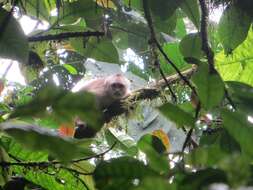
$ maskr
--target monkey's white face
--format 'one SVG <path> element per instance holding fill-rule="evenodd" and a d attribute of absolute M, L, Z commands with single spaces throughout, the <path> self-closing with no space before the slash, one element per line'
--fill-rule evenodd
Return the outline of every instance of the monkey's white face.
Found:
<path fill-rule="evenodd" d="M 113 75 L 113 77 L 108 80 L 107 79 L 107 84 L 108 92 L 113 99 L 117 99 L 117 100 L 125 97 L 129 92 L 129 81 L 123 76 L 119 74 L 115 75 Z"/>
<path fill-rule="evenodd" d="M 115 83 L 111 83 L 109 87 L 110 89 L 109 91 L 111 92 L 111 96 L 115 99 L 119 99 L 123 98 L 126 94 L 126 86 L 123 84 L 119 82 L 113 82 Z"/>

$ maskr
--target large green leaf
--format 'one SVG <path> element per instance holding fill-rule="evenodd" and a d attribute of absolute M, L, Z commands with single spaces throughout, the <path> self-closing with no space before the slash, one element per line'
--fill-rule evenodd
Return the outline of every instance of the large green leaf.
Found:
<path fill-rule="evenodd" d="M 0 170 L 0 186 L 2 186 L 8 181 L 9 181 L 11 175 L 11 171 L 10 168 L 1 167 Z M 4 162 L 8 162 L 10 159 L 9 155 L 8 154 L 4 148 L 3 148 L 1 144 L 0 145 L 0 163 Z"/>
<path fill-rule="evenodd" d="M 213 146 L 205 147 L 198 147 L 198 148 L 193 150 L 191 153 L 186 156 L 186 163 L 192 165 L 196 167 L 217 167 L 220 161 L 221 161 L 229 154 L 224 153 L 220 148 L 218 145 L 211 145 Z"/>
<path fill-rule="evenodd" d="M 91 38 L 85 43 L 82 39 L 78 38 L 74 38 L 76 39 L 71 39 L 71 43 L 77 52 L 89 58 L 91 58 L 101 61 L 113 63 L 117 63 L 119 62 L 119 58 L 117 50 L 113 44 L 111 40 L 106 39 L 102 39 L 98 40 L 97 38 Z"/>
<path fill-rule="evenodd" d="M 33 126 L 27 123 L 9 122 L 7 123 L 2 123 L 0 126 L 3 131 L 12 137 L 18 142 L 25 146 L 25 147 L 35 151 L 46 151 L 59 159 L 63 161 L 68 161 L 71 159 L 76 158 L 82 156 L 89 156 L 93 154 L 89 148 L 80 147 L 69 139 L 62 138 L 55 133 L 48 129 L 36 126 Z"/>
<path fill-rule="evenodd" d="M 157 175 L 157 173 L 147 166 L 142 162 L 136 159 L 129 157 L 118 157 L 120 158 L 115 158 L 108 161 L 103 161 L 97 165 L 97 166 L 94 172 L 94 176 L 95 180 L 103 180 L 103 179 L 112 177 L 114 178 L 135 179 L 137 178 L 142 179 L 143 177 Z"/>
<path fill-rule="evenodd" d="M 143 6 L 142 1 L 138 0 L 124 0 L 124 3 L 127 7 L 132 9 L 133 8 L 139 10 L 143 10 Z M 130 4 L 130 8 L 129 6 Z"/>
<path fill-rule="evenodd" d="M 178 1 L 172 0 L 159 0 L 153 1 L 155 0 L 149 0 L 148 2 L 152 13 L 156 16 L 158 16 L 162 19 L 160 20 L 166 20 L 174 14 L 176 10 L 179 6 L 183 0 L 176 0 Z"/>
<path fill-rule="evenodd" d="M 89 124 L 96 129 L 100 129 L 102 125 L 101 112 L 97 107 L 94 96 L 92 94 L 85 92 L 80 92 L 74 93 L 52 86 L 48 86 L 38 92 L 37 96 L 34 97 L 34 99 L 27 103 L 16 108 L 10 117 L 12 118 L 17 117 L 28 117 L 32 116 L 47 117 L 54 117 L 57 121 L 62 122 L 73 122 L 73 118 L 77 116 L 81 118 L 81 119 Z"/>
<path fill-rule="evenodd" d="M 1 31 L 0 42 L 0 57 L 4 58 L 13 59 L 25 64 L 27 63 L 28 59 L 28 42 L 23 31 L 21 27 L 14 17 L 8 13 L 8 12 L 3 9 L 0 9 L 0 27 L 3 27 L 3 23 L 5 22 L 8 17 L 9 19 L 7 23 L 4 27 L 4 31 Z"/>
<path fill-rule="evenodd" d="M 221 102 L 224 96 L 224 84 L 221 78 L 218 73 L 211 73 L 209 72 L 209 68 L 207 64 L 202 64 L 198 67 L 198 71 L 193 75 L 192 80 L 195 84 L 197 93 L 201 103 L 201 106 L 208 110 L 208 109 L 212 109 L 213 107 L 218 106 Z"/>
<path fill-rule="evenodd" d="M 207 188 L 210 184 L 217 183 L 226 183 L 227 181 L 226 173 L 223 171 L 219 169 L 216 169 L 208 168 L 206 169 L 198 170 L 198 171 L 187 174 L 185 176 L 179 184 L 180 186 L 177 188 L 184 190 L 188 190 L 205 189 L 205 187 Z"/>
<path fill-rule="evenodd" d="M 176 186 L 169 183 L 168 180 L 167 180 L 163 178 L 153 177 L 146 177 L 148 178 L 144 178 L 144 180 L 135 188 L 132 189 L 135 190 L 155 190 L 153 189 L 158 190 L 175 190 L 177 189 Z"/>
<path fill-rule="evenodd" d="M 177 37 L 182 38 L 187 34 L 186 28 L 183 18 L 179 18 L 181 17 L 177 18 L 177 24 L 175 29 L 175 33 Z"/>
<path fill-rule="evenodd" d="M 227 6 L 223 14 L 219 23 L 218 29 L 218 33 L 222 44 L 223 44 L 225 51 L 226 54 L 230 53 L 239 45 L 246 39 L 251 23 L 251 17 L 244 11 L 237 6 L 232 4 L 232 5 Z"/>
<path fill-rule="evenodd" d="M 153 168 L 156 171 L 161 174 L 168 174 L 169 170 L 169 166 L 167 157 L 164 153 L 164 155 L 157 153 L 159 152 L 155 149 L 157 146 L 161 146 L 158 148 L 161 149 L 161 148 L 165 150 L 165 147 L 164 147 L 162 142 L 156 137 L 149 134 L 148 134 L 144 136 L 138 141 L 138 146 L 142 152 L 143 151 L 146 154 L 148 162 L 148 163 L 152 169 Z"/>
<path fill-rule="evenodd" d="M 159 174 L 155 172 L 151 169 L 151 168 L 147 166 L 142 162 L 133 158 L 129 157 L 122 157 L 118 158 L 112 159 L 109 161 L 103 161 L 97 165 L 97 166 L 94 172 L 94 177 L 98 189 L 109 190 L 119 189 L 126 190 L 133 186 L 132 180 L 140 180 L 146 177 L 151 176 L 156 176 Z"/>
<path fill-rule="evenodd" d="M 224 124 L 224 126 L 227 130 L 230 135 L 239 143 L 243 152 L 252 157 L 253 155 L 253 150 L 251 145 L 253 142 L 253 137 L 252 139 L 253 132 L 253 128 L 252 124 L 250 124 L 247 117 L 249 117 L 248 116 L 240 112 L 232 112 L 227 110 L 223 110 L 222 112 L 222 116 Z"/>
<path fill-rule="evenodd" d="M 48 168 L 50 169 L 42 169 L 38 168 L 32 169 L 26 169 L 23 167 L 17 167 L 15 166 L 13 170 L 18 175 L 22 176 L 26 179 L 43 188 L 43 189 L 66 190 L 66 189 L 71 190 L 87 189 L 86 181 L 82 180 L 81 177 L 69 171 L 61 169 L 58 168 L 56 173 L 55 171 L 56 171 L 55 167 L 54 169 Z M 88 189 L 91 190 L 95 190 L 93 189 Z"/>
<path fill-rule="evenodd" d="M 181 8 L 188 17 L 193 23 L 196 27 L 197 28 L 199 28 L 200 24 L 200 12 L 198 2 L 197 0 L 184 0 L 181 4 L 180 6 Z"/>
<path fill-rule="evenodd" d="M 64 9 L 61 9 L 59 17 L 60 22 L 65 23 L 69 23 L 67 24 L 74 23 L 79 18 L 81 17 L 85 19 L 87 26 L 91 28 L 98 29 L 101 23 L 102 9 L 100 6 L 97 6 L 96 2 L 92 0 L 83 0 L 79 1 L 75 1 L 69 2 L 70 1 L 64 2 Z"/>
<path fill-rule="evenodd" d="M 50 21 L 50 11 L 57 7 L 55 7 L 55 3 L 52 2 L 50 7 L 49 5 L 50 4 L 46 3 L 50 1 L 40 0 L 41 1 L 35 0 L 26 0 L 25 3 L 20 3 L 20 6 L 24 8 L 25 8 L 26 12 L 29 16 L 36 17 L 36 18 L 45 20 Z"/>
<path fill-rule="evenodd" d="M 185 68 L 189 66 L 184 60 L 184 58 L 180 52 L 179 48 L 179 44 L 177 43 L 167 43 L 163 45 L 163 49 L 169 57 L 172 62 L 176 64 L 177 68 L 181 69 Z M 175 73 L 175 71 L 167 61 L 162 57 L 160 58 L 161 62 L 161 67 L 163 71 L 167 74 L 171 74 Z"/>
<path fill-rule="evenodd" d="M 0 144 L 2 144 L 6 151 L 11 155 L 15 155 L 16 158 L 20 160 L 29 161 L 38 161 L 36 162 L 44 161 L 48 161 L 48 153 L 44 151 L 37 150 L 35 151 L 24 149 L 24 147 L 20 144 L 15 141 L 15 139 L 13 139 L 10 137 L 3 135 L 0 140 Z"/>
<path fill-rule="evenodd" d="M 177 14 L 175 13 L 167 19 L 166 20 L 162 20 L 159 16 L 153 17 L 154 23 L 155 28 L 160 32 L 163 32 L 168 34 L 172 34 L 172 33 L 174 30 L 176 26 L 177 18 Z"/>
<path fill-rule="evenodd" d="M 246 40 L 239 46 L 234 50 L 232 55 L 228 55 L 228 56 L 223 52 L 220 53 L 215 56 L 216 63 L 216 67 L 219 72 L 224 80 L 226 81 L 230 80 L 243 82 L 253 86 L 253 79 L 252 75 L 253 65 L 253 42 L 252 44 L 253 38 L 253 32 L 251 29 Z"/>
<path fill-rule="evenodd" d="M 181 54 L 186 58 L 194 58 L 199 59 L 203 57 L 202 46 L 201 38 L 200 37 L 199 33 L 189 33 L 191 34 L 187 34 L 181 41 L 179 47 Z"/>
<path fill-rule="evenodd" d="M 245 112 L 251 114 L 253 113 L 253 87 L 246 84 L 234 81 L 230 81 L 225 83 L 228 85 L 228 91 L 233 101 L 236 105 L 236 107 Z"/>
<path fill-rule="evenodd" d="M 138 151 L 135 141 L 129 136 L 126 134 L 118 134 L 120 133 L 116 130 L 112 128 L 108 128 L 105 132 L 106 139 L 109 144 L 110 145 L 114 145 L 112 144 L 116 143 L 116 148 L 117 146 L 120 150 L 121 149 L 126 152 L 130 155 L 136 155 Z"/>
<path fill-rule="evenodd" d="M 192 115 L 186 112 L 177 106 L 170 103 L 166 103 L 158 108 L 161 113 L 166 117 L 174 122 L 181 127 L 185 125 L 190 127 L 194 127 L 195 121 L 195 120 L 192 116 Z"/>

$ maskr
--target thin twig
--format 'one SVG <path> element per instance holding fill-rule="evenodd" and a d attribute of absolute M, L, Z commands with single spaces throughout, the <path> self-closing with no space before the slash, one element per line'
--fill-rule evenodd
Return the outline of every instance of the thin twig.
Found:
<path fill-rule="evenodd" d="M 187 78 L 184 77 L 181 72 L 173 62 L 172 62 L 164 51 L 162 47 L 156 38 L 155 35 L 153 24 L 152 18 L 150 14 L 148 2 L 147 0 L 142 0 L 143 4 L 144 14 L 147 21 L 148 25 L 150 29 L 151 39 L 151 41 L 153 41 L 165 59 L 173 68 L 178 74 L 181 78 L 192 90 L 196 95 L 196 91 L 194 87 Z"/>
<path fill-rule="evenodd" d="M 191 128 L 188 132 L 187 134 L 182 148 L 182 152 L 184 152 L 185 148 L 187 147 L 188 143 L 191 139 L 192 131 L 193 133 L 193 128 Z"/>
<path fill-rule="evenodd" d="M 99 154 L 88 157 L 81 159 L 72 160 L 71 163 L 75 163 L 83 161 L 89 160 L 93 158 L 98 158 L 103 156 L 107 153 L 109 152 L 116 146 L 117 142 L 113 142 L 115 143 L 107 150 Z"/>
<path fill-rule="evenodd" d="M 152 52 L 155 64 L 155 66 L 157 66 L 160 73 L 166 84 L 169 89 L 170 92 L 172 96 L 173 101 L 176 102 L 177 100 L 177 98 L 170 85 L 166 78 L 164 73 L 160 65 L 160 63 L 158 59 L 158 55 L 156 51 L 156 47 L 157 45 L 156 43 L 157 41 L 153 24 L 152 18 L 149 11 L 148 2 L 145 0 L 143 0 L 143 6 L 145 17 L 148 23 L 148 25 L 150 32 L 150 40 L 151 52 Z"/>
<path fill-rule="evenodd" d="M 63 162 L 59 161 L 52 161 L 46 162 L 48 161 L 38 162 L 6 162 L 2 161 L 1 163 L 0 161 L 0 166 L 4 167 L 15 166 L 33 167 L 48 167 L 53 166 L 59 164 L 64 164 Z M 98 158 L 102 156 L 112 150 L 116 144 L 116 141 L 109 149 L 99 154 L 98 154 L 88 157 L 80 159 L 77 159 L 69 161 L 68 163 L 75 163 L 83 161 L 92 159 L 93 158 Z"/>
<path fill-rule="evenodd" d="M 63 166 L 60 166 L 60 168 L 68 171 L 71 172 L 75 173 L 79 175 L 93 175 L 94 173 L 93 172 L 87 173 L 81 172 L 74 169 Z"/>
<path fill-rule="evenodd" d="M 186 136 L 186 138 L 183 145 L 182 150 L 183 153 L 185 149 L 189 142 L 192 142 L 190 143 L 194 146 L 192 147 L 197 147 L 198 145 L 192 138 L 193 128 L 191 128 L 188 132 Z M 198 102 L 196 107 L 195 114 L 195 118 L 197 121 L 197 117 L 198 118 L 201 107 L 200 102 Z"/>
<path fill-rule="evenodd" d="M 13 64 L 13 61 L 11 61 L 9 65 L 7 67 L 3 75 L 2 74 L 2 79 L 5 79 L 7 74 L 8 74 L 9 71 Z"/>
<path fill-rule="evenodd" d="M 231 105 L 234 110 L 238 109 L 237 108 L 235 104 L 231 98 L 228 93 L 228 91 L 225 87 L 225 97 L 228 101 L 230 105 Z"/>
<path fill-rule="evenodd" d="M 168 88 L 172 96 L 172 98 L 173 102 L 177 102 L 177 98 L 171 87 L 169 82 L 166 77 L 163 71 L 159 65 L 159 69 L 160 73 L 166 84 L 166 85 Z"/>
<path fill-rule="evenodd" d="M 146 39 L 146 36 L 142 34 L 144 33 L 137 33 L 137 31 L 133 31 L 117 26 L 112 25 L 110 26 L 109 27 L 109 28 L 122 31 L 128 33 L 132 34 L 139 37 Z"/>

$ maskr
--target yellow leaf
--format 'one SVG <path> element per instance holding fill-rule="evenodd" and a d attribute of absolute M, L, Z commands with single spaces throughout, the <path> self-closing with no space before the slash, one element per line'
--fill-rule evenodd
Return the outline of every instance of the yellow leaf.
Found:
<path fill-rule="evenodd" d="M 75 49 L 69 44 L 64 44 L 63 47 L 63 49 L 71 51 L 75 51 Z"/>
<path fill-rule="evenodd" d="M 116 6 L 115 5 L 112 1 L 113 0 L 96 0 L 96 3 L 100 6 L 105 8 L 109 8 L 114 9 L 116 10 Z"/>
<path fill-rule="evenodd" d="M 161 129 L 159 129 L 154 131 L 153 130 L 152 135 L 153 135 L 160 139 L 168 152 L 170 149 L 170 141 L 168 135 Z"/>

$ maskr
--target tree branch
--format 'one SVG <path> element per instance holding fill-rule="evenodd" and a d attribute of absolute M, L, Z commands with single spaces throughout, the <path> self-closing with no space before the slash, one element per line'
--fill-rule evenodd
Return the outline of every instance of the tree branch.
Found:
<path fill-rule="evenodd" d="M 150 14 L 150 10 L 149 7 L 148 2 L 147 0 L 143 0 L 143 4 L 144 14 L 148 24 L 150 30 L 151 38 L 151 43 L 154 43 L 157 47 L 158 49 L 161 53 L 167 62 L 169 64 L 170 64 L 180 77 L 192 90 L 196 95 L 195 87 L 194 89 L 194 87 L 187 78 L 184 77 L 184 75 L 182 75 L 181 71 L 177 68 L 176 64 L 172 62 L 164 51 L 162 47 L 156 38 L 154 29 L 153 24 L 152 18 Z"/>
<path fill-rule="evenodd" d="M 136 101 L 146 99 L 153 99 L 159 96 L 162 88 L 166 87 L 167 85 L 163 78 L 155 84 L 150 86 L 147 88 L 143 88 L 135 91 L 131 93 L 132 94 L 125 99 L 118 102 L 113 103 L 108 109 L 104 111 L 104 119 L 107 123 L 108 122 L 114 117 L 120 115 L 129 111 L 129 107 L 125 106 L 130 104 L 128 103 L 132 103 L 130 109 L 135 107 L 136 103 Z M 170 76 L 166 77 L 167 82 L 171 85 L 181 80 L 181 76 L 179 74 L 175 74 Z M 181 72 L 181 73 L 186 79 L 190 78 L 195 71 L 195 68 L 191 68 Z"/>
<path fill-rule="evenodd" d="M 166 78 L 164 73 L 160 65 L 159 58 L 158 60 L 158 55 L 156 51 L 156 43 L 154 42 L 158 41 L 156 39 L 155 30 L 154 30 L 152 18 L 149 11 L 148 2 L 145 1 L 147 0 L 143 0 L 143 6 L 145 17 L 148 23 L 148 25 L 150 32 L 150 44 L 152 56 L 154 60 L 154 66 L 157 67 L 160 73 L 160 74 L 165 82 L 165 83 L 169 90 L 171 94 L 172 98 L 172 99 L 175 103 L 177 100 L 177 98 L 170 85 Z"/>
<path fill-rule="evenodd" d="M 28 41 L 31 42 L 39 42 L 43 41 L 60 40 L 72 38 L 83 37 L 88 37 L 92 36 L 97 37 L 101 37 L 105 35 L 105 33 L 104 32 L 96 31 L 87 31 L 85 32 L 69 32 L 63 33 L 52 35 L 48 35 L 34 36 L 28 37 Z"/>
<path fill-rule="evenodd" d="M 8 162 L 2 161 L 1 163 L 0 161 L 0 166 L 3 167 L 17 166 L 30 167 L 36 167 L 45 168 L 54 166 L 60 164 L 64 164 L 63 162 L 59 161 L 51 161 L 33 162 Z M 92 156 L 79 159 L 72 160 L 67 163 L 77 163 L 82 161 L 89 160 L 93 158 L 97 158 L 101 157 L 110 151 L 115 147 L 116 143 L 116 141 L 110 148 L 103 152 L 99 154 L 97 154 Z"/>
<path fill-rule="evenodd" d="M 206 55 L 208 62 L 209 67 L 209 71 L 212 73 L 216 73 L 216 71 L 214 67 L 214 54 L 212 50 L 209 45 L 208 40 L 207 26 L 208 14 L 208 9 L 206 4 L 206 0 L 199 0 L 199 2 L 201 9 L 201 26 L 200 31 L 202 42 L 202 49 Z"/>
<path fill-rule="evenodd" d="M 202 45 L 202 49 L 206 55 L 208 62 L 209 68 L 209 72 L 212 73 L 217 73 L 217 72 L 214 66 L 214 54 L 212 50 L 209 45 L 208 40 L 207 25 L 208 15 L 208 11 L 207 4 L 206 0 L 199 0 L 199 2 L 201 10 L 201 29 L 200 34 L 201 32 Z M 230 97 L 229 96 L 227 89 L 225 87 L 225 96 L 228 101 L 233 108 L 234 109 L 236 109 L 236 107 L 234 103 Z"/>

